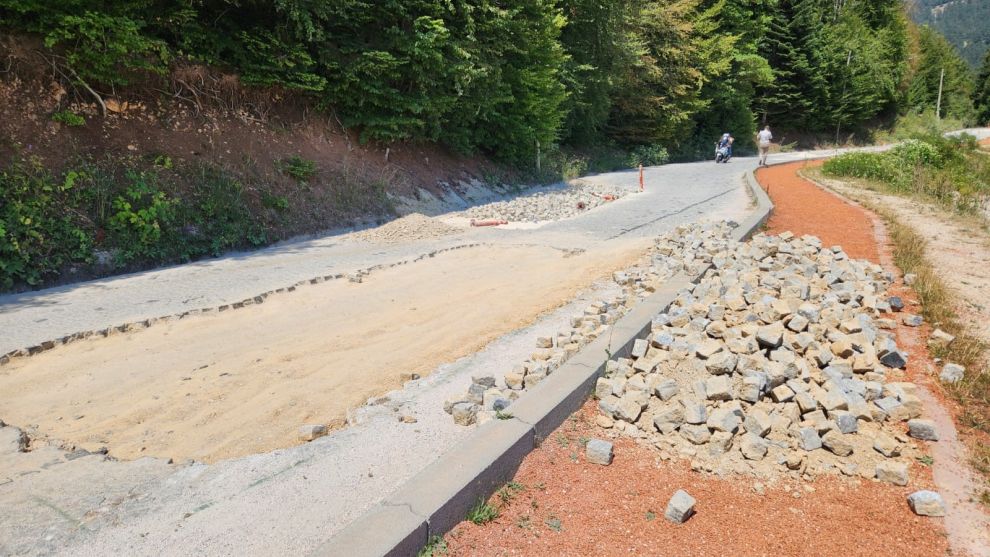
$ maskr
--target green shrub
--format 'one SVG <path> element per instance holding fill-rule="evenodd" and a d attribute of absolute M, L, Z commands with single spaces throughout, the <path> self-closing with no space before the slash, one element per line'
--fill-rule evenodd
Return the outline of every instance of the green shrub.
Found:
<path fill-rule="evenodd" d="M 86 125 L 86 120 L 81 116 L 74 113 L 68 110 L 63 110 L 54 113 L 51 118 L 53 121 L 61 123 L 71 127 L 77 127 Z"/>
<path fill-rule="evenodd" d="M 934 145 L 925 141 L 914 139 L 909 139 L 894 147 L 890 152 L 891 155 L 898 159 L 900 163 L 912 166 L 920 166 L 918 165 L 940 168 L 945 162 L 939 149 Z"/>
<path fill-rule="evenodd" d="M 121 264 L 139 260 L 164 261 L 170 256 L 169 241 L 174 235 L 174 226 L 177 220 L 177 201 L 168 197 L 166 193 L 159 189 L 156 178 L 153 174 L 131 170 L 126 172 L 126 178 L 129 184 L 123 194 L 117 196 L 112 203 L 113 214 L 109 218 L 107 223 L 112 245 L 118 248 L 117 262 Z"/>
<path fill-rule="evenodd" d="M 664 147 L 657 145 L 642 145 L 633 148 L 627 160 L 630 167 L 638 167 L 639 165 L 648 166 L 656 166 L 666 164 L 671 160 L 668 152 Z"/>
<path fill-rule="evenodd" d="M 92 255 L 92 235 L 85 220 L 73 208 L 77 192 L 76 183 L 80 176 L 79 172 L 71 171 L 59 178 L 52 176 L 37 161 L 16 161 L 0 174 L 0 287 L 7 289 L 21 282 L 34 286 L 55 275 L 68 264 L 89 262 Z"/>
<path fill-rule="evenodd" d="M 281 160 L 278 165 L 279 169 L 285 174 L 300 182 L 307 182 L 316 175 L 317 170 L 315 162 L 296 155 Z"/>
<path fill-rule="evenodd" d="M 844 154 L 826 161 L 823 166 L 823 171 L 826 175 L 834 177 L 850 177 L 863 179 L 876 180 L 891 185 L 895 185 L 901 182 L 903 178 L 901 170 L 893 159 L 885 154 L 877 153 L 853 152 Z"/>

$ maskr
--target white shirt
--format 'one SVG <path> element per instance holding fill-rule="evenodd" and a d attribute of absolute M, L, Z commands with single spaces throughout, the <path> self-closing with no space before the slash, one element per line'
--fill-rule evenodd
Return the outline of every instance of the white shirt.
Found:
<path fill-rule="evenodd" d="M 761 145 L 769 145 L 771 141 L 773 136 L 769 130 L 761 130 L 758 135 L 758 140 Z"/>

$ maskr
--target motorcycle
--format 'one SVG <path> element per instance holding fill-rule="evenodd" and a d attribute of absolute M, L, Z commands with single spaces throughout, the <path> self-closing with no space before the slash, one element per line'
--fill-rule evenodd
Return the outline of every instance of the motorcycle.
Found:
<path fill-rule="evenodd" d="M 715 163 L 727 163 L 730 157 L 729 145 L 719 146 L 716 142 L 716 146 Z"/>

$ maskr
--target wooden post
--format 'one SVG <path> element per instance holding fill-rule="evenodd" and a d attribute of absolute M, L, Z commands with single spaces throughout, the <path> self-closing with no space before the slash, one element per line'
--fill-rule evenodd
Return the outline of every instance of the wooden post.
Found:
<path fill-rule="evenodd" d="M 644 179 L 644 171 L 643 166 L 641 163 L 639 166 L 639 191 L 642 192 L 645 190 Z"/>
<path fill-rule="evenodd" d="M 942 68 L 940 77 L 940 81 L 937 100 L 936 113 L 936 119 L 940 121 L 941 115 L 940 116 L 941 109 L 941 105 L 943 90 L 944 78 L 945 72 L 944 68 Z"/>
<path fill-rule="evenodd" d="M 536 140 L 536 168 L 538 172 L 541 172 L 541 161 L 540 144 L 539 140 Z"/>

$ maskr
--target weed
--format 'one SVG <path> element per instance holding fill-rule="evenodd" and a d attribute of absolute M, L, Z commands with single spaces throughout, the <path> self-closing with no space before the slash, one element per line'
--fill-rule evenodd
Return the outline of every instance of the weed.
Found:
<path fill-rule="evenodd" d="M 570 442 L 568 438 L 562 433 L 558 433 L 555 438 L 559 446 L 560 446 L 565 448 L 569 446 Z"/>
<path fill-rule="evenodd" d="M 482 525 L 492 521 L 499 517 L 499 509 L 483 499 L 480 499 L 476 505 L 470 510 L 467 516 L 467 520 L 477 525 Z"/>
<path fill-rule="evenodd" d="M 578 440 L 579 445 L 583 447 L 591 440 L 587 437 L 581 436 Z"/>
<path fill-rule="evenodd" d="M 555 532 L 562 532 L 562 524 L 561 520 L 553 515 L 551 515 L 546 519 L 545 523 L 549 528 Z"/>
<path fill-rule="evenodd" d="M 504 505 L 513 500 L 517 494 L 526 488 L 520 483 L 511 481 L 497 491 L 497 495 Z"/>
<path fill-rule="evenodd" d="M 54 113 L 51 117 L 52 121 L 61 123 L 71 127 L 77 127 L 84 126 L 86 122 L 85 118 L 68 110 L 63 110 Z"/>
<path fill-rule="evenodd" d="M 429 538 L 427 545 L 422 548 L 417 554 L 417 557 L 435 557 L 448 554 L 448 547 L 445 540 L 442 536 L 435 535 Z"/>
<path fill-rule="evenodd" d="M 508 420 L 514 418 L 513 414 L 509 412 L 501 410 L 497 410 L 495 415 L 496 419 L 503 420 Z"/>
<path fill-rule="evenodd" d="M 526 515 L 518 518 L 516 522 L 516 526 L 522 529 L 529 530 L 532 528 L 531 519 L 530 515 Z"/>
<path fill-rule="evenodd" d="M 645 513 L 645 517 L 647 521 L 651 521 L 655 520 L 656 516 L 655 512 L 651 511 L 653 510 L 649 510 Z"/>
<path fill-rule="evenodd" d="M 301 157 L 295 154 L 294 156 L 282 159 L 278 164 L 278 168 L 285 174 L 302 183 L 307 182 L 316 175 L 317 170 L 315 162 Z"/>
<path fill-rule="evenodd" d="M 933 466 L 934 462 L 933 457 L 926 455 L 915 458 L 919 463 L 927 467 Z"/>

